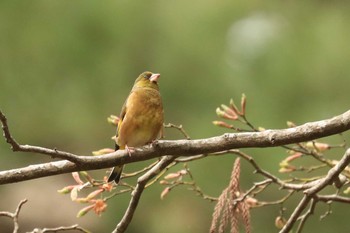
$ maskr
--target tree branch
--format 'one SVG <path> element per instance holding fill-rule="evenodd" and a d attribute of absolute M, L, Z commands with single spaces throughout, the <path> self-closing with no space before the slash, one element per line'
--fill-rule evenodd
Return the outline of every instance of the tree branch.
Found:
<path fill-rule="evenodd" d="M 333 182 L 345 168 L 350 162 L 350 149 L 348 149 L 345 153 L 341 160 L 333 167 L 328 171 L 327 176 L 322 179 L 318 180 L 317 181 L 315 185 L 309 188 L 304 191 L 304 195 L 302 199 L 290 217 L 287 222 L 281 230 L 280 233 L 286 233 L 290 231 L 297 220 L 308 204 L 312 199 L 317 197 L 317 195 L 316 194 L 328 185 L 332 184 Z M 312 205 L 310 211 L 312 214 Z M 339 197 L 338 200 L 342 200 Z"/>
<path fill-rule="evenodd" d="M 13 233 L 17 233 L 19 229 L 19 225 L 18 220 L 19 214 L 22 207 L 27 201 L 27 199 L 22 199 L 24 200 L 21 200 L 16 209 L 14 213 L 12 213 L 5 211 L 0 211 L 0 216 L 4 216 L 9 217 L 13 219 L 14 229 L 13 228 Z"/>
<path fill-rule="evenodd" d="M 76 230 L 75 232 L 77 231 L 85 233 L 90 233 L 89 231 L 83 228 L 76 224 L 75 225 L 69 226 L 63 226 L 52 228 L 44 228 L 42 229 L 36 228 L 32 231 L 27 233 L 48 233 L 50 232 L 55 233 L 60 232 L 67 231 L 71 232 L 72 230 Z"/>
<path fill-rule="evenodd" d="M 71 153 L 60 151 L 56 149 L 50 149 L 36 146 L 26 145 L 22 145 L 18 143 L 17 142 L 12 136 L 9 129 L 7 121 L 7 119 L 0 109 L 0 120 L 2 124 L 3 135 L 5 138 L 6 142 L 10 144 L 11 148 L 14 152 L 18 151 L 25 152 L 30 152 L 49 155 L 54 158 L 59 158 L 78 163 L 80 162 L 80 157 Z"/>
<path fill-rule="evenodd" d="M 142 176 L 138 178 L 137 184 L 135 189 L 132 193 L 132 197 L 129 203 L 129 205 L 123 217 L 119 223 L 118 224 L 116 228 L 112 233 L 120 233 L 124 232 L 127 228 L 133 217 L 135 211 L 137 207 L 143 191 L 146 185 L 150 180 L 156 176 L 170 164 L 174 161 L 175 157 L 171 156 L 166 156 L 151 169 L 143 175 Z"/>
<path fill-rule="evenodd" d="M 23 205 L 27 202 L 27 199 L 22 199 L 24 200 L 21 200 L 16 209 L 14 213 L 6 212 L 8 211 L 0 211 L 0 217 L 3 216 L 11 218 L 13 221 L 14 226 L 13 233 L 18 233 L 19 229 L 19 227 L 18 218 Z M 88 233 L 90 232 L 81 227 L 76 224 L 76 225 L 69 226 L 65 227 L 64 226 L 53 228 L 46 228 L 40 229 L 36 228 L 32 231 L 27 233 L 44 233 L 53 232 L 66 231 L 77 230 L 81 232 Z"/>
<path fill-rule="evenodd" d="M 317 195 L 317 200 L 324 202 L 331 202 L 329 201 L 336 202 L 345 203 L 350 204 L 350 199 L 349 197 L 345 197 L 333 194 L 334 195 Z"/>
<path fill-rule="evenodd" d="M 20 145 L 11 134 L 5 115 L 0 110 L 0 119 L 5 140 L 9 143 L 13 151 L 29 152 L 42 154 L 63 160 L 29 166 L 0 172 L 0 184 L 5 184 L 76 171 L 89 170 L 107 168 L 119 165 L 152 159 L 166 155 L 143 175 L 138 180 L 130 200 L 129 205 L 123 217 L 113 232 L 118 233 L 124 233 L 132 219 L 142 194 L 144 190 L 152 179 L 156 177 L 174 161 L 181 162 L 190 161 L 204 157 L 210 154 L 220 155 L 226 153 L 234 153 L 245 159 L 255 168 L 256 172 L 267 178 L 262 184 L 276 183 L 282 188 L 297 191 L 303 191 L 304 196 L 279 233 L 289 232 L 297 221 L 301 220 L 297 231 L 300 232 L 309 216 L 313 213 L 317 201 L 334 201 L 346 203 L 350 202 L 349 198 L 333 195 L 319 195 L 318 193 L 326 187 L 340 180 L 339 176 L 350 162 L 350 149 L 348 149 L 340 161 L 330 169 L 325 177 L 303 184 L 296 184 L 285 182 L 277 177 L 262 169 L 258 165 L 251 157 L 235 149 L 257 147 L 273 147 L 309 141 L 323 137 L 341 133 L 350 129 L 350 110 L 338 116 L 325 120 L 313 122 L 291 128 L 276 130 L 267 130 L 259 132 L 228 133 L 223 135 L 204 139 L 190 140 L 178 140 L 174 141 L 166 140 L 156 141 L 150 145 L 135 149 L 131 157 L 127 151 L 122 150 L 99 156 L 82 156 L 58 150 L 29 145 Z M 0 216 L 6 216 L 12 218 L 14 223 L 14 232 L 18 232 L 18 214 L 26 199 L 19 204 L 16 213 L 0 212 Z M 74 226 L 45 229 L 47 233 L 51 231 L 76 229 L 84 232 L 86 231 L 78 226 Z M 242 198 L 244 199 L 257 188 L 258 183 L 245 193 Z M 181 156 L 186 156 L 186 158 L 177 158 Z M 305 211 L 308 205 L 310 210 Z"/>
<path fill-rule="evenodd" d="M 309 209 L 304 215 L 300 217 L 300 223 L 296 232 L 297 233 L 301 233 L 305 223 L 306 223 L 306 221 L 310 215 L 314 214 L 314 212 L 316 205 L 317 201 L 314 199 L 312 199 L 311 202 Z"/>
<path fill-rule="evenodd" d="M 223 135 L 204 139 L 190 140 L 163 140 L 155 142 L 150 146 L 146 146 L 135 150 L 130 157 L 125 150 L 119 150 L 112 153 L 99 156 L 81 156 L 58 150 L 18 144 L 11 135 L 9 129 L 6 118 L 0 110 L 0 119 L 6 141 L 10 144 L 14 151 L 32 152 L 49 155 L 53 157 L 64 158 L 65 160 L 28 166 L 22 168 L 5 171 L 0 172 L 0 184 L 4 184 L 23 181 L 32 179 L 77 171 L 99 169 L 112 167 L 118 165 L 147 160 L 167 155 L 171 155 L 175 157 L 184 156 L 192 156 L 200 154 L 206 154 L 240 148 L 265 147 L 273 147 L 312 140 L 319 138 L 341 133 L 350 129 L 350 110 L 344 113 L 335 117 L 325 120 L 308 123 L 303 125 L 291 128 L 276 130 L 267 130 L 260 132 L 228 133 Z"/>

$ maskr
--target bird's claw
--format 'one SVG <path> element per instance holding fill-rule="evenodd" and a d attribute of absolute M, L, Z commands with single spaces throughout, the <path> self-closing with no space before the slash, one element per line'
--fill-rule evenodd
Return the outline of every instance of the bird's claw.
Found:
<path fill-rule="evenodd" d="M 126 144 L 125 146 L 125 150 L 126 149 L 130 157 L 131 157 L 131 152 L 134 152 L 135 151 L 134 148 L 130 147 L 129 148 Z"/>
<path fill-rule="evenodd" d="M 154 140 L 150 143 L 150 146 L 155 147 L 159 146 L 158 145 L 158 140 L 156 139 Z"/>

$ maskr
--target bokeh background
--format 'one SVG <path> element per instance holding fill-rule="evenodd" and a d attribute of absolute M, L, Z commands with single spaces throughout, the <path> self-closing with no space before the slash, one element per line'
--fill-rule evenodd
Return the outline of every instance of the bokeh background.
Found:
<path fill-rule="evenodd" d="M 44 0 L 24 1 L 0 1 L 0 107 L 7 117 L 14 137 L 21 143 L 60 149 L 83 155 L 90 155 L 91 151 L 113 145 L 110 139 L 115 129 L 106 123 L 106 116 L 118 113 L 137 75 L 143 71 L 148 70 L 161 73 L 160 87 L 165 109 L 166 122 L 183 125 L 192 138 L 203 138 L 221 134 L 227 130 L 213 126 L 211 122 L 216 119 L 215 108 L 233 98 L 238 103 L 243 92 L 248 98 L 247 113 L 253 124 L 267 128 L 284 128 L 288 119 L 300 123 L 328 118 L 349 109 L 350 58 L 350 26 L 349 2 L 345 1 L 192 1 L 164 1 L 160 0 L 140 1 L 50 1 Z M 55 191 L 74 182 L 69 174 L 1 186 L 0 210 L 14 211 L 20 199 L 28 198 L 20 216 L 21 230 L 26 231 L 38 227 L 51 227 L 76 223 L 94 232 L 110 232 L 121 217 L 128 203 L 129 194 L 119 196 L 109 203 L 108 209 L 100 218 L 91 213 L 78 219 L 74 216 L 83 205 L 71 202 L 69 196 L 60 195 Z M 145 191 L 132 223 L 127 232 L 171 232 L 195 233 L 208 231 L 214 204 L 200 198 L 185 188 L 174 189 L 164 200 L 159 200 L 163 187 L 157 184 Z M 218 196 L 228 182 L 234 158 L 229 155 L 204 159 L 189 164 L 198 184 L 207 195 Z M 350 230 L 347 217 L 350 213 L 348 206 L 333 204 L 333 213 L 319 224 L 319 216 L 328 209 L 321 203 L 305 226 L 305 232 L 346 232 Z M 46 155 L 12 153 L 4 140 L 0 140 L 0 169 L 3 170 L 51 161 Z M 252 210 L 253 232 L 277 232 L 273 221 L 279 213 L 279 205 Z M 250 149 L 244 151 L 252 155 L 261 166 L 278 175 L 278 164 L 286 156 L 283 149 Z M 248 189 L 252 183 L 263 179 L 252 173 L 252 167 L 242 162 L 242 189 Z M 275 200 L 285 195 L 275 187 L 261 196 L 262 200 Z M 2 218 L 0 222 L 0 232 L 12 232 L 10 220 Z M 176 130 L 167 129 L 165 133 L 168 139 L 179 139 L 183 137 Z M 287 216 L 296 204 L 297 196 L 287 203 Z M 150 162 L 127 166 L 127 171 L 132 171 Z M 331 154 L 337 159 L 345 149 L 337 149 Z M 97 177 L 103 177 L 105 170 L 94 172 Z M 333 143 L 341 142 L 340 136 L 329 140 Z"/>

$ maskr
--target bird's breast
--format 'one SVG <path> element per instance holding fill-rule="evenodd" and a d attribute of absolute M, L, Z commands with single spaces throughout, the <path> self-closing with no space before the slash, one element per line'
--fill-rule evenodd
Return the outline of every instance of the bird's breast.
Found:
<path fill-rule="evenodd" d="M 151 89 L 149 90 L 141 90 L 132 92 L 129 97 L 126 104 L 126 113 L 121 126 L 118 132 L 118 144 L 122 146 L 127 145 L 133 147 L 137 147 L 142 146 L 156 139 L 162 127 L 163 123 L 163 110 L 162 103 L 159 91 Z"/>

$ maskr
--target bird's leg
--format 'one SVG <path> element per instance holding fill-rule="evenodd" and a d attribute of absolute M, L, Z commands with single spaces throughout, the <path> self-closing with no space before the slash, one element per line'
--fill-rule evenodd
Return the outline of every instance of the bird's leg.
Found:
<path fill-rule="evenodd" d="M 133 147 L 129 147 L 126 145 L 125 144 L 125 149 L 126 149 L 130 157 L 131 157 L 131 152 L 134 152 L 135 151 Z"/>
<path fill-rule="evenodd" d="M 151 147 L 157 147 L 158 143 L 158 139 L 155 139 L 151 141 L 148 145 Z"/>
<path fill-rule="evenodd" d="M 164 127 L 162 127 L 159 134 L 159 139 L 164 139 L 165 138 L 164 131 Z M 158 140 L 156 139 L 152 141 Z"/>

